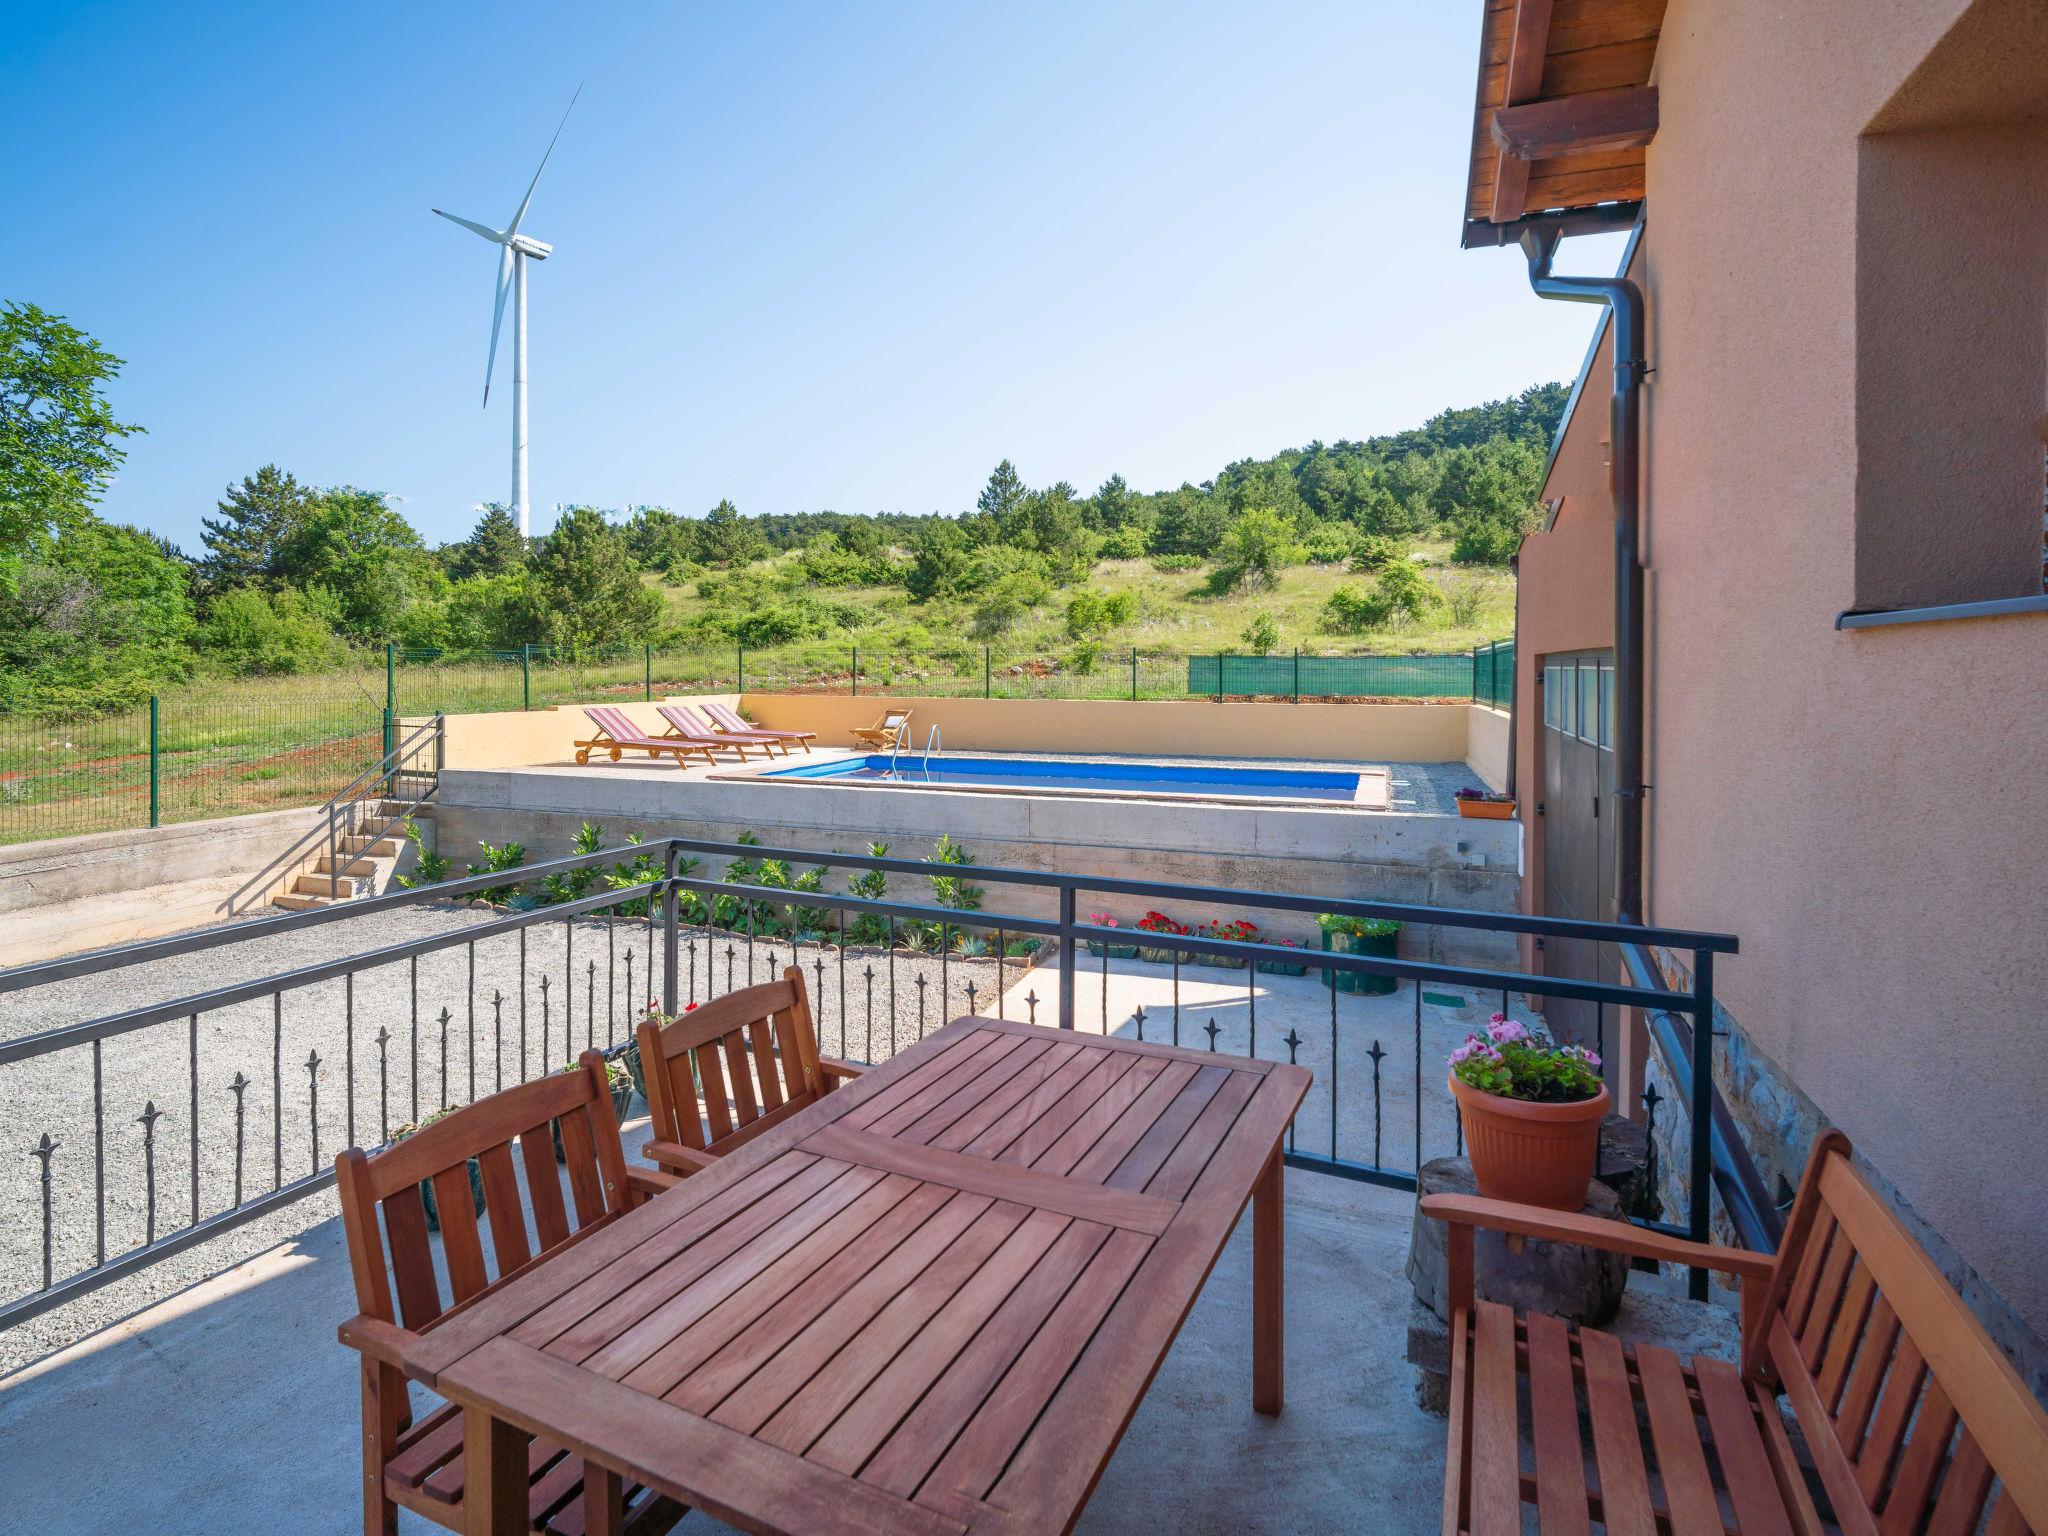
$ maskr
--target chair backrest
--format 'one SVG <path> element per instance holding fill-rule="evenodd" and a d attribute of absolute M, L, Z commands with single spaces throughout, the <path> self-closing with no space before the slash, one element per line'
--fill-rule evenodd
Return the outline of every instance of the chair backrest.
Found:
<path fill-rule="evenodd" d="M 601 732 L 616 741 L 636 741 L 646 739 L 648 733 L 636 724 L 620 709 L 610 706 L 586 707 L 584 711 Z"/>
<path fill-rule="evenodd" d="M 802 972 L 792 965 L 779 981 L 752 986 L 709 1002 L 662 1026 L 643 1019 L 637 1032 L 655 1135 L 696 1150 L 723 1152 L 746 1141 L 820 1096 L 822 1085 L 814 1029 Z"/>
<path fill-rule="evenodd" d="M 622 1146 L 602 1053 L 587 1050 L 574 1069 L 509 1088 L 443 1117 L 377 1153 L 348 1148 L 337 1157 L 338 1186 L 359 1307 L 364 1314 L 414 1330 L 625 1207 L 627 1185 Z M 450 1290 L 445 1305 L 437 1282 L 421 1187 L 430 1183 L 443 1241 Z M 480 1183 L 493 1264 L 486 1259 L 472 1179 Z M 559 1136 L 571 1194 L 565 1205 L 551 1124 Z M 514 1164 L 514 1142 L 525 1173 L 524 1200 Z M 534 1225 L 531 1240 L 525 1217 L 529 1201 Z"/>
<path fill-rule="evenodd" d="M 701 739 L 714 738 L 716 734 L 694 710 L 684 705 L 665 704 L 658 707 L 659 713 L 674 727 L 688 736 Z"/>
<path fill-rule="evenodd" d="M 707 715 L 722 728 L 728 731 L 751 732 L 757 729 L 729 706 L 713 701 L 705 701 L 702 707 Z"/>
<path fill-rule="evenodd" d="M 2048 1415 L 1912 1235 L 1852 1165 L 1847 1139 L 1829 1132 L 1818 1141 L 1803 1177 L 1770 1292 L 1745 1323 L 1745 1365 L 1776 1377 L 1797 1416 L 1844 1532 L 1990 1532 L 1993 1536 L 2048 1535 Z"/>

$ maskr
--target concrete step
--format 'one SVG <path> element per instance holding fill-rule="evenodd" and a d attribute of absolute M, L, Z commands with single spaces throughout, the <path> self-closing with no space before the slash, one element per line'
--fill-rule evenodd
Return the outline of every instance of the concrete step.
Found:
<path fill-rule="evenodd" d="M 294 889 L 297 894 L 347 898 L 359 894 L 370 882 L 361 875 L 339 876 L 322 873 L 302 873 L 297 879 Z"/>
<path fill-rule="evenodd" d="M 352 856 L 365 854 L 371 857 L 388 859 L 397 857 L 405 846 L 404 839 L 388 836 L 354 836 L 340 840 L 338 846 L 345 853 Z"/>
<path fill-rule="evenodd" d="M 339 853 L 331 859 L 323 853 L 314 862 L 313 869 L 322 875 L 340 872 L 356 878 L 363 884 L 379 883 L 388 875 L 396 861 L 396 850 L 381 857 L 347 853 Z"/>
<path fill-rule="evenodd" d="M 278 908 L 296 911 L 311 910 L 335 904 L 334 899 L 329 897 L 295 893 L 284 893 L 273 898 L 272 905 Z"/>

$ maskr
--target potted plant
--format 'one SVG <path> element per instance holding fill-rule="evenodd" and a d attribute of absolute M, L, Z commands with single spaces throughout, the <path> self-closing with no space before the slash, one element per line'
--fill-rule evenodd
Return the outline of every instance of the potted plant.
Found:
<path fill-rule="evenodd" d="M 388 1145 L 394 1145 L 455 1112 L 452 1107 L 437 1112 L 416 1123 L 404 1123 L 393 1130 Z M 421 1180 L 419 1186 L 428 1231 L 440 1231 L 437 1201 L 432 1180 Z M 485 1199 L 481 1168 L 478 1159 L 471 1157 L 466 1164 L 475 1212 L 480 1215 L 485 1211 Z"/>
<path fill-rule="evenodd" d="M 1156 910 L 1151 910 L 1135 926 L 1144 933 L 1173 936 L 1185 936 L 1191 931 L 1190 927 Z M 1149 963 L 1168 965 L 1186 961 L 1187 953 L 1175 947 L 1148 946 L 1141 943 L 1137 951 L 1138 958 Z"/>
<path fill-rule="evenodd" d="M 611 1066 L 623 1063 L 630 1079 L 631 1094 L 646 1098 L 644 1067 L 638 1042 L 636 1029 Z M 653 1024 L 658 1030 L 673 1022 L 678 1017 L 664 1014 L 656 1001 L 650 1000 L 643 1011 L 642 1019 Z M 622 1120 L 631 1101 L 631 1095 L 621 1102 L 614 1087 L 615 1112 Z M 682 1010 L 683 1015 L 693 1011 L 700 1005 L 690 1001 Z"/>
<path fill-rule="evenodd" d="M 1306 964 L 1274 958 L 1257 960 L 1255 969 L 1258 973 L 1298 977 L 1306 974 Z M 1267 935 L 1261 941 L 1265 944 L 1297 950 L 1302 947 L 1301 942 L 1294 939 Z"/>
<path fill-rule="evenodd" d="M 1099 958 L 1105 956 L 1116 959 L 1135 958 L 1138 946 L 1134 943 L 1123 943 L 1090 938 L 1087 946 L 1090 954 Z M 1106 928 L 1116 928 L 1120 925 L 1115 917 L 1106 913 L 1095 912 L 1087 914 L 1087 921 L 1093 925 Z"/>
<path fill-rule="evenodd" d="M 1516 803 L 1512 796 L 1500 792 L 1490 791 L 1477 786 L 1467 786 L 1456 791 L 1454 795 L 1461 817 L 1483 819 L 1510 819 L 1514 814 Z"/>
<path fill-rule="evenodd" d="M 1318 916 L 1325 951 L 1392 959 L 1397 957 L 1401 924 L 1394 920 L 1325 913 Z M 1340 992 L 1363 995 L 1386 995 L 1397 991 L 1398 983 L 1394 977 L 1370 973 L 1324 969 L 1323 984 Z"/>
<path fill-rule="evenodd" d="M 608 1058 L 605 1065 L 607 1084 L 610 1090 L 616 1119 L 623 1120 L 632 1101 L 636 1088 L 635 1079 L 629 1067 L 618 1057 Z M 558 1163 L 566 1163 L 566 1152 L 561 1137 L 558 1121 L 550 1121 L 550 1130 Z M 574 1072 L 583 1070 L 580 1063 L 571 1061 L 558 1072 Z M 654 1013 L 650 1005 L 650 1017 Z"/>
<path fill-rule="evenodd" d="M 1262 942 L 1262 936 L 1257 925 L 1246 919 L 1214 921 L 1203 925 L 1196 930 L 1199 936 L 1233 942 Z M 1246 969 L 1248 962 L 1245 956 L 1237 954 L 1204 954 L 1197 957 L 1201 963 L 1232 969 Z"/>
<path fill-rule="evenodd" d="M 1610 1095 L 1600 1076 L 1601 1057 L 1582 1045 L 1558 1046 L 1547 1036 L 1495 1012 L 1484 1035 L 1472 1035 L 1450 1055 L 1449 1085 L 1460 1111 L 1467 1148 L 1479 1191 L 1487 1197 L 1570 1211 L 1580 1210 L 1596 1167 L 1600 1127 L 1611 1105 Z"/>

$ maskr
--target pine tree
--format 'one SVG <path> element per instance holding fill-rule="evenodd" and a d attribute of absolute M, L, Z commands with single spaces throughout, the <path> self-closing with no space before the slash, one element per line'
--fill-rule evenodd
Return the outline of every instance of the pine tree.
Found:
<path fill-rule="evenodd" d="M 699 540 L 706 562 L 732 567 L 746 564 L 759 556 L 765 548 L 764 542 L 752 524 L 742 517 L 730 501 L 722 500 L 704 517 Z"/>
<path fill-rule="evenodd" d="M 457 579 L 508 574 L 524 568 L 527 556 L 526 544 L 519 534 L 516 520 L 508 508 L 499 503 L 489 503 L 485 508 L 471 535 L 453 549 L 450 560 L 451 574 Z"/>
<path fill-rule="evenodd" d="M 1014 465 L 1006 458 L 998 464 L 977 500 L 977 507 L 980 512 L 1002 524 L 1026 494 L 1026 488 Z"/>
<path fill-rule="evenodd" d="M 275 586 L 283 582 L 283 554 L 312 518 L 317 506 L 317 494 L 271 463 L 229 488 L 218 506 L 219 517 L 202 518 L 203 538 L 207 553 L 200 563 L 200 574 L 211 589 L 223 590 L 245 585 Z"/>

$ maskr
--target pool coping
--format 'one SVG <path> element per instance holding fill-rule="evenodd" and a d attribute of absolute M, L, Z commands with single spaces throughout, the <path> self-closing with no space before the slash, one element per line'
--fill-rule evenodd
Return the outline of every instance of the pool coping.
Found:
<path fill-rule="evenodd" d="M 1109 801 L 1133 800 L 1176 804 L 1354 811 L 1381 814 L 1393 813 L 1391 770 L 1383 766 L 1331 765 L 1329 772 L 1355 772 L 1360 782 L 1351 801 L 1280 796 L 1179 793 L 1165 791 L 1070 789 L 1042 786 L 1016 786 L 918 782 L 910 779 L 865 779 L 821 777 L 779 777 L 794 764 L 780 758 L 750 767 L 715 771 L 703 776 L 707 782 L 746 782 L 792 786 L 1006 795 L 1027 798 Z M 865 760 L 878 754 L 848 750 L 837 754 L 814 753 L 812 767 L 842 761 Z M 954 757 L 1029 758 L 1034 754 L 954 752 Z M 1376 781 L 1380 792 L 1377 804 L 1366 798 L 1368 781 Z M 1259 760 L 1230 760 L 1230 767 L 1257 767 Z M 1074 761 L 1106 761 L 1063 755 L 1045 760 Z"/>

